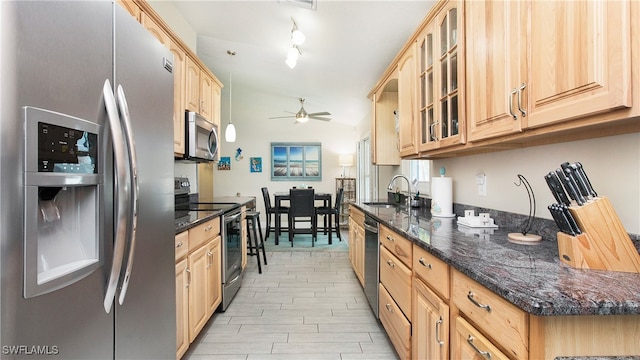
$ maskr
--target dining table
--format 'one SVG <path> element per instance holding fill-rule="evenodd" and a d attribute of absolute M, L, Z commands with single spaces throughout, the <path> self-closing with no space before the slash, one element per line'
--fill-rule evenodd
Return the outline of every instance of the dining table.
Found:
<path fill-rule="evenodd" d="M 279 236 L 281 232 L 280 215 L 280 209 L 283 201 L 290 201 L 290 192 L 274 192 L 275 214 L 275 245 L 279 245 Z M 331 205 L 332 194 L 325 192 L 314 192 L 314 199 L 317 201 L 323 201 L 323 206 L 327 207 Z"/>

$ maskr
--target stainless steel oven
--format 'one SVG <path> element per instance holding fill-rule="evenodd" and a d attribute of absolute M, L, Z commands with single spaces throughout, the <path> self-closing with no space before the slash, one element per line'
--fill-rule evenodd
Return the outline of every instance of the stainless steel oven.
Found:
<path fill-rule="evenodd" d="M 222 215 L 222 278 L 223 282 L 222 299 L 222 306 L 221 310 L 225 311 L 240 288 L 242 281 L 242 265 L 241 267 L 242 256 L 241 252 L 242 234 L 241 208 L 237 207 Z"/>
<path fill-rule="evenodd" d="M 186 112 L 185 150 L 185 158 L 196 161 L 214 161 L 219 160 L 219 136 L 218 125 L 212 123 L 197 113 L 193 112 Z"/>

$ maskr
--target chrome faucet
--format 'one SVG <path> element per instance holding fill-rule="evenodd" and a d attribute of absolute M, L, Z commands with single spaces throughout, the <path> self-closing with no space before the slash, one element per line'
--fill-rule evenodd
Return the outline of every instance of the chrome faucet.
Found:
<path fill-rule="evenodd" d="M 387 189 L 390 191 L 393 191 L 393 185 L 395 180 L 400 177 L 405 179 L 407 181 L 408 189 L 408 193 L 407 204 L 406 204 L 408 207 L 412 198 L 411 193 L 411 184 L 408 178 L 405 176 L 401 174 L 394 176 L 393 177 L 390 182 Z"/>

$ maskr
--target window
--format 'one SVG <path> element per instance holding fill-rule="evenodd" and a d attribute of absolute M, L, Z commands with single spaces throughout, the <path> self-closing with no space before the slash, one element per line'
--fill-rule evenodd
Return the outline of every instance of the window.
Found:
<path fill-rule="evenodd" d="M 418 191 L 423 194 L 426 194 L 430 193 L 430 169 L 432 161 L 430 160 L 409 160 L 405 161 L 402 161 L 408 163 L 409 171 L 409 177 L 412 183 L 412 191 Z"/>

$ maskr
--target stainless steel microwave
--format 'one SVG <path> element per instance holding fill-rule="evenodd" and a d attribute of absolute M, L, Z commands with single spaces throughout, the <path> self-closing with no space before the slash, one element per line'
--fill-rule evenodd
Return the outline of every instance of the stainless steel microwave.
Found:
<path fill-rule="evenodd" d="M 215 161 L 219 160 L 219 151 L 220 143 L 218 127 L 216 124 L 212 123 L 197 113 L 186 111 L 185 151 L 185 158 L 191 160 L 202 162 L 207 161 Z"/>

